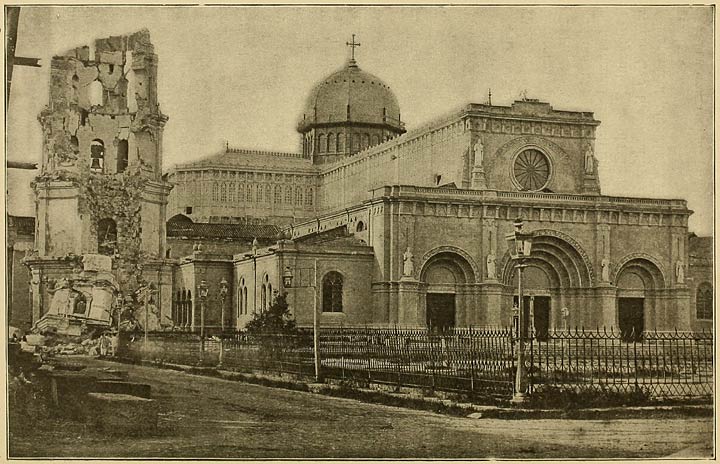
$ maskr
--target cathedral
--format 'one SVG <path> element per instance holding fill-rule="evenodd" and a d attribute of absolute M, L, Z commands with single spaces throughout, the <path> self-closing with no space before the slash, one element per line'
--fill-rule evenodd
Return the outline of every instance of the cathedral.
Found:
<path fill-rule="evenodd" d="M 161 113 L 156 87 L 157 60 L 146 30 L 129 36 L 97 40 L 91 58 L 85 46 L 52 60 L 51 105 L 39 116 L 45 135 L 43 159 L 36 183 L 35 251 L 23 259 L 31 271 L 31 321 L 42 318 L 59 280 L 78 272 L 65 257 L 93 254 L 112 256 L 112 272 L 134 263 L 128 249 L 147 257 L 140 272 L 157 288 L 157 309 L 175 329 L 241 329 L 282 291 L 299 326 L 312 325 L 315 311 L 323 327 L 498 327 L 510 324 L 517 295 L 517 275 L 505 238 L 518 218 L 532 237 L 532 249 L 523 277 L 525 302 L 537 330 L 567 327 L 612 327 L 627 330 L 695 330 L 712 327 L 712 241 L 688 233 L 689 211 L 686 200 L 619 197 L 602 195 L 595 144 L 599 122 L 592 112 L 565 111 L 527 97 L 506 106 L 472 102 L 422 127 L 406 129 L 399 102 L 389 85 L 357 63 L 353 39 L 349 61 L 310 88 L 304 108 L 298 108 L 298 152 L 288 153 L 224 147 L 218 153 L 162 171 L 162 131 L 168 118 Z"/>

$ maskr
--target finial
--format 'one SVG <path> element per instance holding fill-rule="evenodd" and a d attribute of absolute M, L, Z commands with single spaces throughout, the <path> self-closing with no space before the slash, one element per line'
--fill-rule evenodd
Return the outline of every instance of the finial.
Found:
<path fill-rule="evenodd" d="M 490 87 L 488 90 L 488 105 L 492 106 L 492 101 L 491 99 L 492 95 Z"/>
<path fill-rule="evenodd" d="M 355 34 L 352 34 L 352 41 L 350 42 L 346 42 L 346 46 L 352 47 L 351 48 L 351 55 L 350 64 L 355 64 L 355 57 L 354 55 L 355 51 L 355 47 L 357 47 L 361 46 L 361 44 L 355 42 Z"/>

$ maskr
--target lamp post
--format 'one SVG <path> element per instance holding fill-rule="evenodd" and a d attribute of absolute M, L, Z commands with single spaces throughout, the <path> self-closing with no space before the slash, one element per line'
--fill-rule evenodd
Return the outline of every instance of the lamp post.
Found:
<path fill-rule="evenodd" d="M 525 322 L 522 275 L 523 269 L 528 266 L 523 262 L 530 256 L 532 241 L 532 233 L 522 233 L 523 223 L 522 219 L 517 219 L 514 223 L 514 232 L 507 234 L 506 237 L 511 258 L 517 262 L 515 266 L 518 272 L 518 337 L 517 362 L 514 394 L 511 401 L 514 403 L 523 403 L 526 399 L 526 394 L 527 374 L 524 364 L 524 352 Z"/>
<path fill-rule="evenodd" d="M 313 346 L 314 358 L 315 378 L 317 382 L 321 381 L 321 368 L 319 348 L 319 317 L 317 309 L 317 259 L 314 260 L 313 275 L 314 273 L 313 283 L 303 286 L 298 286 L 295 288 L 301 288 L 305 287 L 313 289 Z M 293 275 L 289 266 L 286 266 L 283 276 L 283 284 L 285 288 L 292 288 Z"/>
<path fill-rule="evenodd" d="M 244 257 L 253 259 L 253 272 L 254 276 L 253 287 L 253 301 L 254 305 L 253 308 L 253 312 L 257 312 L 257 257 L 258 243 L 257 238 L 254 238 L 252 244 L 252 254 L 244 254 Z"/>
<path fill-rule="evenodd" d="M 209 292 L 209 286 L 205 280 L 201 280 L 201 281 L 198 287 L 198 294 L 200 301 L 200 313 L 201 318 L 200 325 L 200 335 L 201 341 L 200 345 L 201 349 L 201 357 L 204 350 L 205 309 L 205 305 Z"/>
<path fill-rule="evenodd" d="M 225 301 L 228 291 L 228 284 L 227 280 L 223 277 L 220 283 L 220 291 L 219 291 L 221 306 L 221 331 L 224 332 L 225 328 Z"/>

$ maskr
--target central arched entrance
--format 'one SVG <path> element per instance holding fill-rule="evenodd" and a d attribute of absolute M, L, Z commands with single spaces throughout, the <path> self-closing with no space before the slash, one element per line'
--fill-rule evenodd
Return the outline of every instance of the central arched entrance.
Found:
<path fill-rule="evenodd" d="M 552 293 L 555 289 L 546 270 L 539 266 L 535 265 L 528 265 L 523 272 L 523 301 L 525 328 L 526 332 L 529 324 L 531 325 L 539 339 L 545 339 L 551 326 L 551 311 Z M 517 286 L 517 273 L 514 274 L 513 281 L 513 288 L 516 290 L 513 296 L 513 304 L 517 305 L 518 301 Z"/>
<path fill-rule="evenodd" d="M 436 254 L 426 261 L 421 271 L 420 279 L 426 289 L 425 302 L 425 321 L 429 329 L 442 331 L 454 327 L 460 322 L 459 313 L 464 303 L 463 298 L 463 290 L 467 284 L 474 282 L 474 274 L 471 266 L 462 256 L 451 251 L 444 251 Z"/>
<path fill-rule="evenodd" d="M 573 322 L 577 325 L 585 324 L 587 313 L 587 292 L 594 284 L 594 275 L 587 255 L 578 243 L 571 237 L 558 231 L 544 229 L 534 231 L 531 255 L 522 262 L 525 266 L 523 273 L 523 296 L 524 320 L 528 322 L 525 329 L 532 325 L 538 338 L 545 337 L 550 329 L 559 328 L 566 328 Z M 504 284 L 505 306 L 509 309 L 518 302 L 518 281 L 516 264 L 507 252 L 503 258 L 502 273 L 502 283 Z M 571 308 L 567 317 L 562 309 L 567 307 Z"/>

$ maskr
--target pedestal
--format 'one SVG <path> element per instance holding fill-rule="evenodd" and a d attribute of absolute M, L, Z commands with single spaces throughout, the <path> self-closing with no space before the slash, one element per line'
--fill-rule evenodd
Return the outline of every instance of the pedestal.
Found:
<path fill-rule="evenodd" d="M 481 285 L 480 301 L 481 299 L 481 307 L 485 309 L 484 313 L 484 317 L 476 318 L 476 320 L 480 325 L 488 327 L 502 327 L 507 326 L 510 313 L 508 308 L 502 308 L 502 284 L 496 281 L 487 281 Z"/>
<path fill-rule="evenodd" d="M 596 288 L 596 297 L 598 304 L 597 310 L 602 314 L 602 325 L 608 330 L 611 328 L 618 330 L 616 301 L 617 299 L 617 289 L 608 283 L 604 283 Z"/>
<path fill-rule="evenodd" d="M 419 309 L 419 282 L 412 277 L 408 276 L 403 276 L 398 284 L 398 325 L 403 326 L 416 326 L 420 325 L 424 326 L 426 321 L 424 319 L 420 320 L 421 311 Z"/>

